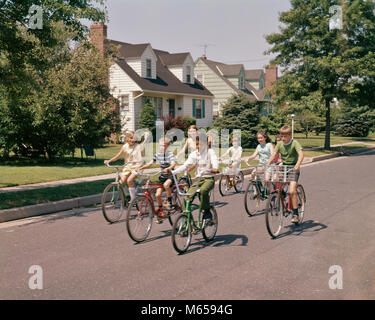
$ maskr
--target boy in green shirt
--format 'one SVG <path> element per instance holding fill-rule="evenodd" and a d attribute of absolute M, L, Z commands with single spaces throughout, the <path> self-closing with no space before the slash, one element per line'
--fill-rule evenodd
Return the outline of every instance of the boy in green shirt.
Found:
<path fill-rule="evenodd" d="M 298 180 L 300 175 L 300 167 L 303 160 L 304 156 L 301 145 L 297 141 L 292 138 L 292 131 L 290 126 L 286 125 L 280 129 L 281 140 L 276 146 L 272 155 L 267 164 L 269 167 L 274 161 L 275 157 L 277 153 L 280 153 L 283 165 L 287 165 L 294 166 L 295 172 L 296 170 L 295 181 L 290 182 L 289 190 L 291 198 L 293 213 L 292 223 L 298 223 L 298 201 L 296 189 Z"/>

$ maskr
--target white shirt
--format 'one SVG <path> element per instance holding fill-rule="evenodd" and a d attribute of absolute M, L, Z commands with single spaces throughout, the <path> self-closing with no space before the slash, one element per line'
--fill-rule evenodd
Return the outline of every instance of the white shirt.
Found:
<path fill-rule="evenodd" d="M 189 156 L 185 163 L 175 170 L 174 171 L 174 175 L 185 171 L 189 166 L 196 165 L 196 177 L 202 176 L 209 175 L 208 171 L 212 169 L 219 169 L 219 165 L 215 150 L 206 148 L 201 154 L 198 150 L 192 152 Z"/>
<path fill-rule="evenodd" d="M 241 146 L 238 146 L 236 147 L 233 146 L 229 148 L 222 157 L 224 157 L 228 155 L 229 153 L 231 154 L 230 161 L 231 159 L 234 163 L 235 161 L 238 162 L 239 160 L 239 164 L 241 164 L 241 160 L 242 152 L 243 151 Z"/>

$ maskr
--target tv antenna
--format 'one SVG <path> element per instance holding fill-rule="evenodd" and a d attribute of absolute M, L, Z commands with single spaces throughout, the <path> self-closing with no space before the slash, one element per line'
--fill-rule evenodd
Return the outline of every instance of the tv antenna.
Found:
<path fill-rule="evenodd" d="M 213 44 L 206 43 L 206 44 L 199 45 L 199 46 L 204 48 L 204 54 L 206 57 L 207 53 L 207 47 L 212 46 L 216 46 Z"/>

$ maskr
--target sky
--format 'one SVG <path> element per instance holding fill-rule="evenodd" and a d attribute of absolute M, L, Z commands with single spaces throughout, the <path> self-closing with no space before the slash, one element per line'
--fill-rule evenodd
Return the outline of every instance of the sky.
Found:
<path fill-rule="evenodd" d="M 266 41 L 264 36 L 279 30 L 279 13 L 290 9 L 290 0 L 106 0 L 106 6 L 108 13 L 108 38 L 133 44 L 142 43 L 150 43 L 154 49 L 160 49 L 171 53 L 190 52 L 194 60 L 202 56 L 205 50 L 204 45 L 207 45 L 206 54 L 208 59 L 230 64 L 242 63 L 246 69 L 260 69 L 269 63 L 271 56 L 263 53 L 271 47 Z"/>

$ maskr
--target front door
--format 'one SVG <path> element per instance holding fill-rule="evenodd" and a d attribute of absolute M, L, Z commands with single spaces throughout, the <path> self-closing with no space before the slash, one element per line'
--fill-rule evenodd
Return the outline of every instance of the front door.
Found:
<path fill-rule="evenodd" d="M 175 99 L 169 99 L 169 115 L 171 115 L 174 119 L 175 117 Z"/>

